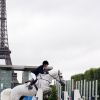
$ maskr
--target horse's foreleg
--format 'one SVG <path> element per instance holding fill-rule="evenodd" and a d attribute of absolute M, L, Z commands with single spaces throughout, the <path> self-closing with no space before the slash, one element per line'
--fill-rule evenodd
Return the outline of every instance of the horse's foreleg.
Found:
<path fill-rule="evenodd" d="M 11 100 L 20 100 L 20 96 L 15 94 L 16 95 L 12 94 L 11 95 Z"/>

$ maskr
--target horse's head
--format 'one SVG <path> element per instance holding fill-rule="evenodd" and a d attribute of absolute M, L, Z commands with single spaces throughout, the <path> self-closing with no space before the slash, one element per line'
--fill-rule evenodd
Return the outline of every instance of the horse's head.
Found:
<path fill-rule="evenodd" d="M 53 79 L 60 83 L 60 84 L 64 86 L 65 84 L 62 78 L 62 73 L 59 71 L 55 71 L 57 72 L 50 73 L 49 76 L 52 81 Z"/>
<path fill-rule="evenodd" d="M 38 82 L 39 80 L 40 88 L 41 88 L 45 90 L 46 90 L 50 89 L 50 85 L 52 82 L 52 80 L 57 80 L 55 81 L 61 82 L 60 74 L 59 71 L 55 71 L 57 72 L 51 72 L 48 74 L 40 74 L 37 76 Z"/>
<path fill-rule="evenodd" d="M 60 71 L 54 71 L 56 72 L 51 72 L 50 71 L 49 76 L 51 79 L 52 80 L 60 81 L 61 79 L 61 75 Z"/>

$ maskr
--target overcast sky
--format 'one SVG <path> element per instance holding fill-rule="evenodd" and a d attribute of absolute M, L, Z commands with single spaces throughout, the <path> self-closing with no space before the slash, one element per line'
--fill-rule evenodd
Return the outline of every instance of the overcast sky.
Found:
<path fill-rule="evenodd" d="M 14 65 L 30 65 L 37 66 L 41 64 L 44 59 L 48 60 L 50 64 L 50 66 L 53 66 L 54 70 L 56 70 L 60 69 L 63 73 L 65 79 L 70 79 L 70 76 L 79 73 L 81 73 L 88 69 L 92 67 L 99 67 L 100 65 L 100 0 L 7 0 L 7 11 L 8 25 L 9 45 L 12 52 L 11 55 L 12 61 Z"/>

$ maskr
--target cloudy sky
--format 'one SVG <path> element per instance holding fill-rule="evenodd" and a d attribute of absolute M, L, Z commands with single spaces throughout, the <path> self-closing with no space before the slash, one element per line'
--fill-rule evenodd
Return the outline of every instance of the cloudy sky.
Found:
<path fill-rule="evenodd" d="M 70 79 L 70 76 L 74 74 L 81 73 L 88 69 L 92 67 L 99 67 L 100 65 L 100 0 L 7 0 L 7 13 L 8 23 L 9 45 L 12 52 L 11 57 L 12 57 L 12 61 L 14 65 L 30 65 L 37 66 L 41 64 L 44 59 L 48 60 L 50 64 L 50 66 L 53 66 L 54 70 L 56 70 L 60 69 L 63 73 L 65 79 Z"/>

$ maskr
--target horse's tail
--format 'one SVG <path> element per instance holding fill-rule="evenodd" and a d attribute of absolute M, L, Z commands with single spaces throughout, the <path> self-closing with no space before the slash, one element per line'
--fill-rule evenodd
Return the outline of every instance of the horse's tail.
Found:
<path fill-rule="evenodd" d="M 11 94 L 11 89 L 9 88 L 10 89 L 6 89 L 1 92 L 1 100 L 10 100 Z"/>

